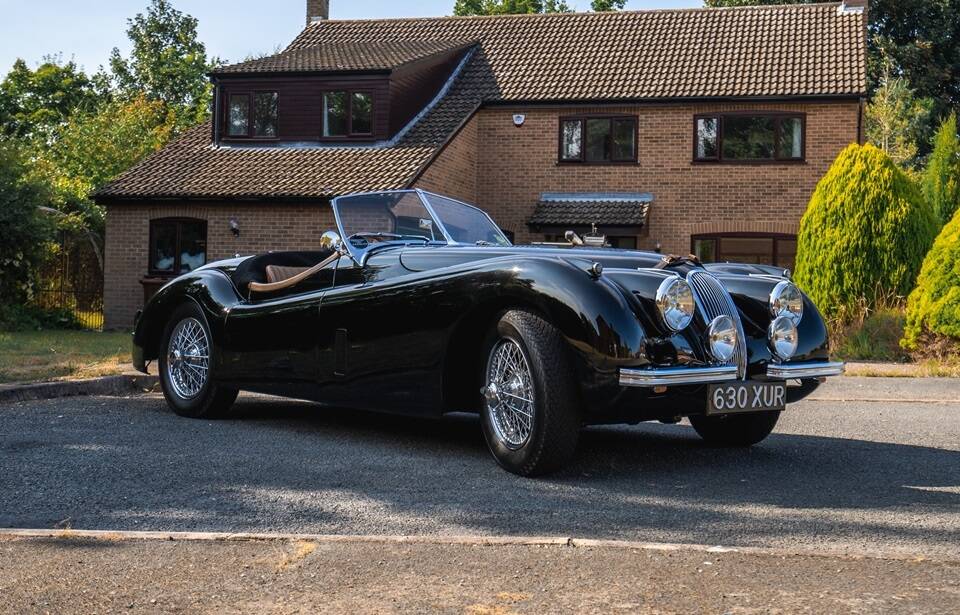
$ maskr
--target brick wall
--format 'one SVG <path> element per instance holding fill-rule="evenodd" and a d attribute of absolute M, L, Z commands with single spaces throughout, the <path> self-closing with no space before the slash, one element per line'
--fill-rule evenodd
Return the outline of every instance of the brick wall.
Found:
<path fill-rule="evenodd" d="M 174 217 L 196 218 L 207 220 L 207 261 L 271 251 L 312 249 L 322 233 L 335 227 L 332 213 L 326 201 L 315 205 L 264 204 L 142 204 L 118 203 L 107 206 L 105 277 L 105 328 L 125 328 L 132 324 L 135 312 L 142 306 L 143 290 L 139 282 L 147 274 L 149 225 L 151 219 Z M 239 238 L 232 234 L 229 224 L 230 218 L 236 218 L 240 227 Z"/>
<path fill-rule="evenodd" d="M 688 253 L 692 234 L 719 232 L 763 232 L 794 233 L 814 187 L 837 155 L 846 145 L 857 140 L 859 105 L 855 102 L 837 103 L 685 105 L 650 105 L 586 108 L 495 108 L 482 110 L 440 156 L 417 184 L 435 191 L 454 193 L 485 208 L 503 228 L 514 232 L 518 243 L 544 239 L 542 234 L 531 234 L 526 224 L 541 192 L 627 191 L 652 193 L 655 199 L 651 207 L 648 232 L 637 239 L 640 248 L 651 249 L 660 243 L 664 252 Z M 801 164 L 768 164 L 716 165 L 692 163 L 693 115 L 700 113 L 738 110 L 798 111 L 806 113 L 806 161 Z M 558 119 L 565 114 L 594 112 L 638 115 L 638 164 L 626 166 L 558 165 Z M 516 113 L 526 114 L 525 124 L 518 129 L 511 118 Z"/>
<path fill-rule="evenodd" d="M 467 122 L 453 140 L 451 140 L 416 182 L 416 187 L 453 197 L 471 203 L 478 203 L 478 158 L 482 157 L 478 129 L 480 125 L 479 113 Z"/>

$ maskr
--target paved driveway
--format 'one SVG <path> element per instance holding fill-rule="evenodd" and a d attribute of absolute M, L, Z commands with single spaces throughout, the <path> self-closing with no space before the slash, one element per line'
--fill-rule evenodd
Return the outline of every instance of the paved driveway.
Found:
<path fill-rule="evenodd" d="M 750 451 L 706 448 L 688 425 L 591 428 L 584 433 L 578 456 L 566 472 L 543 479 L 521 479 L 499 469 L 486 452 L 476 420 L 469 416 L 430 421 L 380 416 L 264 397 L 240 396 L 237 419 L 217 422 L 180 419 L 169 412 L 160 396 L 67 399 L 0 406 L 0 527 L 187 530 L 387 534 L 505 534 L 554 535 L 710 544 L 822 548 L 960 558 L 960 400 L 960 385 L 955 380 L 843 379 L 817 391 L 818 400 L 801 402 L 785 414 L 773 436 Z"/>

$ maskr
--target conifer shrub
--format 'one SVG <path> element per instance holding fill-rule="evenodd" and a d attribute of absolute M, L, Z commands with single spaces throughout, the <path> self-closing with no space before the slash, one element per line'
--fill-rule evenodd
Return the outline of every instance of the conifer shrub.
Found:
<path fill-rule="evenodd" d="M 882 151 L 872 145 L 852 144 L 842 151 L 816 188 L 800 224 L 795 280 L 827 316 L 836 319 L 853 314 L 862 307 L 872 308 L 889 303 L 892 297 L 906 297 L 913 288 L 918 272 L 938 230 L 935 215 L 925 201 L 917 184 Z"/>
<path fill-rule="evenodd" d="M 941 231 L 924 261 L 915 288 L 908 297 L 905 330 L 902 345 L 909 350 L 923 350 L 922 346 L 943 346 L 943 341 L 954 346 L 960 339 L 960 210 Z"/>

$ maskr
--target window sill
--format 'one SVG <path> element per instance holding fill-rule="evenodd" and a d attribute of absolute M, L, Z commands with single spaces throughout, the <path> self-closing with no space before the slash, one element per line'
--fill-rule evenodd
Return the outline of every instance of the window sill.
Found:
<path fill-rule="evenodd" d="M 588 166 L 592 167 L 601 166 L 638 166 L 640 165 L 639 161 L 609 161 L 599 162 L 577 161 L 567 161 L 559 160 L 554 164 L 561 167 L 567 167 Z"/>
<path fill-rule="evenodd" d="M 796 160 L 737 160 L 733 161 L 723 160 L 692 160 L 690 165 L 699 166 L 790 166 L 807 165 L 806 159 L 798 159 Z"/>
<path fill-rule="evenodd" d="M 335 137 L 319 137 L 318 141 L 322 143 L 340 143 L 363 142 L 370 142 L 378 140 L 373 134 L 364 134 L 362 135 L 334 136 Z"/>
<path fill-rule="evenodd" d="M 278 137 L 243 137 L 233 136 L 229 137 L 225 136 L 221 136 L 220 140 L 221 142 L 242 143 L 258 142 L 275 143 L 282 140 Z"/>

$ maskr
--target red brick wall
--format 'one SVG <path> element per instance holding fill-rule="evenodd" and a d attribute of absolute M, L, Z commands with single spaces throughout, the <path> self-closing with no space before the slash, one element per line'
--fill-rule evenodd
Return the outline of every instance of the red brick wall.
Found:
<path fill-rule="evenodd" d="M 316 205 L 258 204 L 142 204 L 120 203 L 107 206 L 105 277 L 105 328 L 122 328 L 131 326 L 136 311 L 142 306 L 143 290 L 139 282 L 147 274 L 149 225 L 151 219 L 171 217 L 207 219 L 207 261 L 270 251 L 309 249 L 316 246 L 320 236 L 326 230 L 335 228 L 332 212 L 325 201 Z M 229 223 L 230 218 L 236 218 L 240 227 L 239 238 L 232 234 Z"/>
<path fill-rule="evenodd" d="M 649 234 L 638 238 L 640 248 L 652 248 L 660 243 L 664 252 L 688 253 L 691 234 L 740 231 L 795 233 L 811 193 L 838 153 L 857 138 L 859 106 L 856 102 L 804 104 L 647 105 L 587 108 L 497 108 L 481 110 L 419 180 L 417 185 L 472 201 L 487 210 L 502 227 L 515 232 L 517 243 L 543 239 L 544 235 L 530 233 L 526 223 L 541 192 L 647 191 L 654 195 L 648 226 Z M 801 164 L 708 165 L 692 163 L 693 114 L 734 110 L 787 110 L 807 113 L 805 162 Z M 572 113 L 620 113 L 637 115 L 639 164 L 626 166 L 558 165 L 558 117 Z M 517 129 L 511 117 L 516 113 L 526 114 L 525 124 Z"/>
<path fill-rule="evenodd" d="M 457 135 L 441 152 L 416 182 L 416 187 L 446 195 L 471 203 L 478 203 L 478 158 L 482 157 L 478 129 L 480 122 L 479 114 L 468 121 Z"/>

